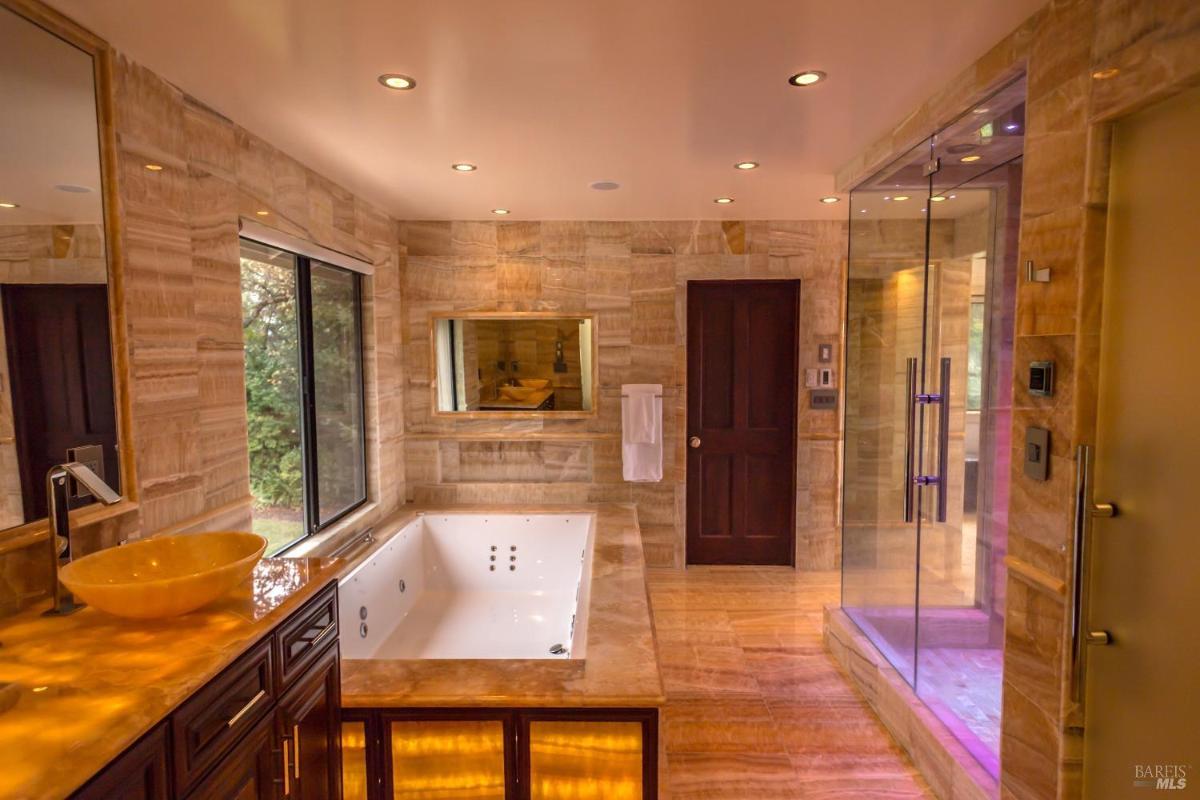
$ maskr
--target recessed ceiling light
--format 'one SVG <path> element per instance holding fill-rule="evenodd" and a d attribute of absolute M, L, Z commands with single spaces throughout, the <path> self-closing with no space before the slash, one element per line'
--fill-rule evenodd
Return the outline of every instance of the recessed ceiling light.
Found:
<path fill-rule="evenodd" d="M 148 163 L 144 165 L 146 170 L 154 172 L 162 171 L 164 168 L 162 165 L 154 163 Z"/>
<path fill-rule="evenodd" d="M 973 109 L 972 113 L 979 115 L 988 113 L 991 109 L 984 107 L 980 108 Z"/>
<path fill-rule="evenodd" d="M 941 202 L 946 201 L 947 197 L 938 195 L 940 196 L 934 196 L 929 199 L 933 202 Z"/>
<path fill-rule="evenodd" d="M 743 161 L 735 164 L 735 168 L 739 170 L 752 170 L 758 168 L 760 164 L 754 161 Z"/>
<path fill-rule="evenodd" d="M 826 204 L 831 204 L 839 202 L 840 198 L 833 196 L 827 196 L 820 198 L 820 202 Z"/>
<path fill-rule="evenodd" d="M 787 79 L 790 85 L 797 86 L 808 86 L 825 79 L 826 73 L 815 70 L 806 70 L 801 72 L 794 74 Z"/>
<path fill-rule="evenodd" d="M 510 209 L 500 208 L 492 209 L 492 213 L 496 215 L 507 215 L 510 213 Z"/>
<path fill-rule="evenodd" d="M 909 199 L 909 196 L 903 195 L 897 195 L 892 198 L 893 200 L 898 201 L 905 201 Z"/>
<path fill-rule="evenodd" d="M 465 162 L 458 163 L 451 164 L 453 170 L 460 172 L 472 172 L 477 170 L 477 166 L 473 164 Z"/>
<path fill-rule="evenodd" d="M 390 73 L 380 75 L 378 79 L 381 84 L 388 88 L 396 90 L 410 90 L 416 87 L 416 81 L 412 78 L 406 75 Z"/>
<path fill-rule="evenodd" d="M 59 191 L 67 193 L 83 194 L 92 192 L 91 188 L 86 186 L 70 184 L 57 184 L 54 188 Z"/>
<path fill-rule="evenodd" d="M 733 198 L 726 196 L 714 198 L 714 203 L 724 205 L 731 204 L 735 201 Z"/>
<path fill-rule="evenodd" d="M 620 184 L 617 182 L 609 180 L 603 180 L 591 183 L 590 186 L 593 190 L 602 191 L 613 191 L 620 188 Z"/>
<path fill-rule="evenodd" d="M 961 157 L 960 161 L 964 163 L 971 163 L 980 160 L 982 156 L 976 154 L 974 155 L 969 155 Z"/>
<path fill-rule="evenodd" d="M 0 202 L 0 208 L 9 209 L 20 208 L 19 204 L 14 203 L 5 201 L 6 202 Z"/>
<path fill-rule="evenodd" d="M 1108 79 L 1114 77 L 1119 73 L 1119 68 L 1111 67 L 1098 70 L 1092 73 L 1092 77 L 1095 79 L 1102 80 Z"/>
<path fill-rule="evenodd" d="M 867 213 L 867 209 L 860 209 L 860 213 Z"/>
<path fill-rule="evenodd" d="M 254 213 L 259 216 L 265 216 L 269 215 L 270 212 L 267 210 L 258 210 Z"/>

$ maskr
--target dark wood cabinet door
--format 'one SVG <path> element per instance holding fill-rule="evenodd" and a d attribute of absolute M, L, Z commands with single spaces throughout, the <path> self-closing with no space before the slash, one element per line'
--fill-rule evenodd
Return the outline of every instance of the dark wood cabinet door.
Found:
<path fill-rule="evenodd" d="M 166 800 L 170 797 L 166 737 L 167 725 L 163 723 L 145 736 L 72 797 L 75 800 Z"/>
<path fill-rule="evenodd" d="M 693 564 L 762 564 L 791 565 L 794 561 L 795 502 L 795 447 L 798 392 L 797 336 L 800 285 L 798 281 L 722 281 L 689 283 L 687 330 L 687 562 Z"/>
<path fill-rule="evenodd" d="M 275 760 L 281 758 L 280 751 L 274 747 L 272 721 L 270 717 L 262 720 L 195 788 L 187 800 L 276 800 L 278 784 Z"/>
<path fill-rule="evenodd" d="M 287 755 L 286 762 L 290 773 L 285 785 L 288 800 L 326 800 L 341 796 L 339 707 L 340 697 L 337 645 L 334 639 L 330 646 L 317 656 L 308 672 L 281 700 L 276 713 L 279 739 Z"/>

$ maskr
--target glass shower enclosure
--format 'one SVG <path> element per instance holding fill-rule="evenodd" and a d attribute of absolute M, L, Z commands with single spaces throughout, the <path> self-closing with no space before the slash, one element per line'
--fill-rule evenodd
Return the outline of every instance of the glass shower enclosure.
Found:
<path fill-rule="evenodd" d="M 1024 80 L 1008 85 L 863 183 L 851 193 L 845 375 L 842 604 L 846 613 L 982 765 L 998 776 L 1007 510 L 1013 445 L 1010 440 L 1018 234 L 1024 126 Z"/>

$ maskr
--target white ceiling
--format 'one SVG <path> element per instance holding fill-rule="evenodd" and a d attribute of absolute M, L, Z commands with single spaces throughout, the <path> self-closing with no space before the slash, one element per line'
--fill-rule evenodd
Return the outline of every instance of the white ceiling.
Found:
<path fill-rule="evenodd" d="M 1038 8 L 1045 0 L 741 0 L 338 0 L 50 0 L 57 6 L 178 86 L 329 177 L 376 202 L 400 219 L 489 218 L 492 207 L 510 207 L 513 219 L 845 218 L 845 204 L 821 205 L 817 198 L 832 191 L 834 171 Z M 384 72 L 404 73 L 418 80 L 416 91 L 390 92 L 375 81 Z M 787 76 L 803 69 L 825 70 L 829 80 L 804 90 L 787 85 Z M 588 185 L 601 179 L 620 182 L 618 192 L 594 192 Z M 759 171 L 735 172 L 732 163 L 746 158 L 763 163 Z M 479 164 L 478 172 L 458 175 L 449 168 L 457 160 Z M 737 198 L 731 207 L 711 203 L 720 194 Z"/>

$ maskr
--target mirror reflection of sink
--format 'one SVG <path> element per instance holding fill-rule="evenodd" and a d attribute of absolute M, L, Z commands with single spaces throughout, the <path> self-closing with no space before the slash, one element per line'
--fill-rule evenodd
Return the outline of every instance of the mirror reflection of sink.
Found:
<path fill-rule="evenodd" d="M 521 387 L 527 387 L 537 390 L 541 390 L 547 388 L 550 382 L 548 379 L 519 379 L 518 381 Z"/>
<path fill-rule="evenodd" d="M 61 569 L 60 578 L 64 585 L 86 603 L 116 616 L 147 619 L 175 616 L 197 609 L 222 596 L 250 575 L 265 550 L 266 539 L 253 533 L 239 532 L 210 532 L 158 537 L 100 551 L 70 562 Z"/>
<path fill-rule="evenodd" d="M 499 390 L 500 395 L 507 399 L 521 401 L 528 399 L 537 389 L 525 386 L 501 386 Z"/>

